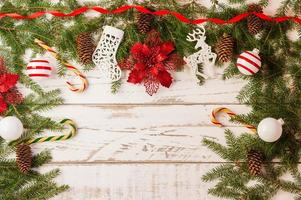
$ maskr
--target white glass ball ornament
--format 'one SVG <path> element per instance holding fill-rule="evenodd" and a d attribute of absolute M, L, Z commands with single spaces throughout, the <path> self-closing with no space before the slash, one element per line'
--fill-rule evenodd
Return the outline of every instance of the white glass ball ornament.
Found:
<path fill-rule="evenodd" d="M 20 138 L 23 133 L 23 129 L 24 130 L 22 122 L 16 117 L 12 116 L 7 116 L 9 117 L 2 118 L 0 122 L 0 136 L 4 139 L 8 141 L 12 141 L 17 139 Z"/>
<path fill-rule="evenodd" d="M 259 136 L 263 141 L 268 142 L 274 142 L 278 140 L 281 137 L 282 133 L 282 126 L 284 123 L 285 122 L 281 119 L 276 120 L 278 119 L 270 118 L 270 117 L 262 120 L 259 124 L 257 130 Z"/>

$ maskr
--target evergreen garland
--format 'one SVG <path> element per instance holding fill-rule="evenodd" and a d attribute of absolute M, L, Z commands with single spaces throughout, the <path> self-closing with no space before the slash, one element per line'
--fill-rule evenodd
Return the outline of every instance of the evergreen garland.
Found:
<path fill-rule="evenodd" d="M 286 33 L 293 29 L 297 29 L 301 35 L 301 26 L 289 21 L 280 24 L 265 22 L 263 31 L 256 36 L 251 35 L 247 30 L 247 20 L 238 23 L 222 26 L 208 23 L 206 27 L 207 31 L 207 42 L 211 45 L 215 45 L 225 32 L 231 34 L 236 42 L 233 54 L 238 55 L 243 51 L 256 48 L 260 50 L 263 63 L 261 71 L 255 75 L 250 77 L 241 75 L 235 66 L 236 60 L 234 55 L 231 62 L 225 73 L 223 78 L 239 77 L 247 80 L 248 84 L 243 88 L 238 96 L 240 103 L 251 106 L 252 110 L 249 114 L 237 116 L 236 121 L 244 121 L 255 126 L 265 117 L 283 118 L 285 122 L 283 134 L 280 140 L 274 143 L 265 143 L 257 137 L 246 133 L 236 137 L 228 129 L 225 134 L 228 145 L 224 146 L 207 138 L 202 142 L 228 162 L 215 168 L 202 177 L 204 181 L 219 181 L 208 193 L 221 197 L 231 199 L 239 199 L 262 200 L 271 199 L 279 189 L 297 194 L 296 199 L 301 199 L 301 175 L 297 168 L 300 158 L 301 128 L 300 124 L 301 110 L 301 79 L 300 60 L 301 40 L 290 41 Z M 83 32 L 91 32 L 97 35 L 103 25 L 117 25 L 125 31 L 125 38 L 118 50 L 117 59 L 119 61 L 127 57 L 131 46 L 138 41 L 143 41 L 144 36 L 138 32 L 135 16 L 136 12 L 132 10 L 118 15 L 101 15 L 92 19 L 82 15 L 71 18 L 42 17 L 32 20 L 16 21 L 10 18 L 0 18 L 0 37 L 1 41 L 0 56 L 4 57 L 11 71 L 19 74 L 21 83 L 34 92 L 27 96 L 22 104 L 10 107 L 7 115 L 17 115 L 26 126 L 26 131 L 22 138 L 15 143 L 6 144 L 0 137 L 0 199 L 47 199 L 60 192 L 66 190 L 68 186 L 58 186 L 51 181 L 58 173 L 57 169 L 43 175 L 32 170 L 27 174 L 22 174 L 18 170 L 14 159 L 7 159 L 8 155 L 14 151 L 15 145 L 45 130 L 58 130 L 62 128 L 58 123 L 48 118 L 43 117 L 38 114 L 62 103 L 58 90 L 46 92 L 37 84 L 23 74 L 26 65 L 22 59 L 26 49 L 30 49 L 35 53 L 42 53 L 43 49 L 32 42 L 37 38 L 56 48 L 61 56 L 66 60 L 78 60 L 76 44 L 76 37 Z M 173 0 L 151 0 L 140 5 L 147 6 L 151 5 L 152 9 L 166 9 L 179 12 L 190 18 L 205 17 L 228 19 L 248 10 L 248 6 L 245 0 L 229 0 L 227 4 L 221 4 L 216 0 L 212 1 L 213 5 L 209 10 L 193 1 L 187 4 L 180 4 Z M 193 45 L 185 40 L 186 36 L 194 26 L 182 23 L 172 16 L 165 17 L 155 17 L 153 24 L 161 34 L 164 40 L 173 40 L 179 53 L 183 56 L 190 54 L 194 51 Z M 32 0 L 12 0 L 10 1 L 0 1 L 0 12 L 15 12 L 24 15 L 43 10 L 56 10 L 67 13 L 81 6 L 76 0 L 62 0 L 54 4 L 45 0 L 38 1 Z M 264 174 L 257 176 L 250 175 L 247 163 L 247 152 L 252 149 L 258 149 L 265 155 Z M 300 13 L 300 0 L 285 0 L 277 11 L 277 16 L 285 15 L 289 10 L 296 15 Z M 126 4 L 126 0 L 107 1 L 96 3 L 87 3 L 87 5 L 100 5 L 111 10 Z M 50 160 L 49 152 L 43 152 L 34 157 L 33 166 L 38 167 Z M 281 179 L 282 174 L 290 172 L 295 180 L 289 181 Z M 116 92 L 120 86 L 120 81 L 112 84 L 112 92 Z M 58 72 L 62 77 L 66 71 L 65 66 L 60 66 Z M 262 0 L 257 4 L 263 7 L 268 5 L 268 1 Z M 84 68 L 88 71 L 95 66 L 85 63 Z M 256 181 L 256 184 L 249 185 L 250 181 Z"/>
<path fill-rule="evenodd" d="M 273 23 L 264 23 L 264 30 L 256 36 L 251 35 L 247 30 L 247 23 L 244 21 L 236 24 L 224 26 L 219 26 L 212 24 L 208 25 L 209 29 L 207 38 L 213 43 L 217 42 L 224 32 L 232 34 L 236 41 L 235 54 L 238 55 L 243 51 L 258 48 L 262 59 L 262 67 L 259 73 L 253 76 L 245 76 L 240 74 L 236 66 L 236 57 L 233 57 L 231 64 L 225 71 L 224 78 L 238 77 L 248 80 L 247 85 L 242 89 L 237 97 L 240 103 L 251 107 L 252 111 L 245 115 L 238 115 L 234 121 L 244 121 L 252 125 L 257 126 L 260 121 L 266 117 L 283 118 L 285 122 L 282 138 L 274 143 L 266 143 L 256 136 L 246 133 L 236 137 L 231 131 L 227 130 L 225 134 L 226 140 L 226 147 L 210 139 L 204 139 L 202 143 L 222 157 L 227 163 L 213 169 L 202 177 L 204 181 L 217 181 L 217 184 L 209 190 L 209 194 L 229 199 L 249 199 L 264 200 L 271 199 L 280 190 L 297 194 L 295 199 L 301 199 L 301 186 L 300 171 L 298 171 L 298 163 L 300 159 L 301 142 L 300 137 L 301 128 L 300 124 L 301 98 L 301 69 L 300 71 L 301 61 L 300 57 L 301 41 L 300 39 L 294 42 L 289 39 L 287 33 L 295 28 L 300 30 L 300 26 L 289 22 L 279 24 Z M 229 1 L 229 5 L 215 3 L 213 8 L 209 9 L 208 17 L 227 18 L 233 17 L 238 13 L 246 12 L 247 6 L 243 1 L 238 8 L 233 8 L 232 3 L 237 3 L 239 2 Z M 253 149 L 257 149 L 265 154 L 264 173 L 257 176 L 250 175 L 248 164 L 247 153 Z M 286 1 L 277 12 L 277 16 L 285 14 L 287 10 L 294 10 L 299 5 L 301 1 Z M 286 173 L 290 173 L 294 179 L 290 181 L 285 180 L 280 177 Z M 267 2 L 262 2 L 261 6 L 267 6 Z"/>

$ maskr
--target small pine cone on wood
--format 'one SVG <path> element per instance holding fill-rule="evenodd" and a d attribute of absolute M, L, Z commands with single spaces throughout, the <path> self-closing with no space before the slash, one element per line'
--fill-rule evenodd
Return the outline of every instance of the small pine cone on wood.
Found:
<path fill-rule="evenodd" d="M 233 56 L 234 42 L 234 40 L 232 36 L 226 33 L 225 32 L 223 36 L 220 40 L 216 45 L 215 52 L 216 50 L 217 55 L 219 60 L 223 62 L 227 62 L 231 60 Z"/>
<path fill-rule="evenodd" d="M 250 34 L 255 35 L 259 33 L 259 32 L 263 30 L 263 20 L 256 16 L 257 15 L 251 14 L 252 15 L 248 16 L 247 21 L 248 30 Z M 263 12 L 262 8 L 258 5 L 254 4 L 252 4 L 248 6 L 248 12 L 252 12 L 263 13 Z"/>
<path fill-rule="evenodd" d="M 261 173 L 263 161 L 264 158 L 262 153 L 256 150 L 250 150 L 247 154 L 247 156 L 248 168 L 251 175 L 256 176 L 260 175 Z"/>
<path fill-rule="evenodd" d="M 77 51 L 78 57 L 83 64 L 88 64 L 92 63 L 92 56 L 94 51 L 96 47 L 93 40 L 91 33 L 82 33 L 78 35 L 76 39 L 77 49 Z"/>
<path fill-rule="evenodd" d="M 19 169 L 22 173 L 26 173 L 31 169 L 32 161 L 32 156 L 31 147 L 29 145 L 25 144 L 21 144 L 17 146 L 16 153 L 16 162 Z"/>
<path fill-rule="evenodd" d="M 138 13 L 137 18 L 137 27 L 139 32 L 145 34 L 149 32 L 152 28 L 153 23 L 154 19 L 154 16 L 152 14 Z M 149 10 L 153 11 L 150 9 L 149 9 Z"/>

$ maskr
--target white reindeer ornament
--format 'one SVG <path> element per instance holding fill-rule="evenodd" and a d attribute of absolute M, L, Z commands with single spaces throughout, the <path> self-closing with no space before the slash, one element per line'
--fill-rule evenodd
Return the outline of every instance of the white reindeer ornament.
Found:
<path fill-rule="evenodd" d="M 184 57 L 184 59 L 188 66 L 190 66 L 193 74 L 197 79 L 198 76 L 202 76 L 206 79 L 210 77 L 214 77 L 215 73 L 214 74 L 213 66 L 217 57 L 217 55 L 211 51 L 211 47 L 205 42 L 206 38 L 205 33 L 206 32 L 204 26 L 199 26 L 199 28 L 196 28 L 192 33 L 188 33 L 187 37 L 187 41 L 188 41 L 192 42 L 197 41 L 196 46 L 195 44 L 195 49 L 200 50 L 187 57 L 188 58 Z M 203 66 L 203 73 L 199 72 L 198 68 L 198 64 L 202 64 Z"/>

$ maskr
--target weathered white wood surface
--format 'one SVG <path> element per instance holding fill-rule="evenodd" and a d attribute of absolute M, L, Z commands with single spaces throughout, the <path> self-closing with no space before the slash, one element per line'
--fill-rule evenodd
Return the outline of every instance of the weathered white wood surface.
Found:
<path fill-rule="evenodd" d="M 63 116 L 74 119 L 78 124 L 79 129 L 78 136 L 71 140 L 65 142 L 53 143 L 46 143 L 35 145 L 35 147 L 52 149 L 55 162 L 68 162 L 85 161 L 89 162 L 98 161 L 164 161 L 169 162 L 174 161 L 201 162 L 215 162 L 221 159 L 201 144 L 201 140 L 206 137 L 216 139 L 217 141 L 224 142 L 224 129 L 212 126 L 209 120 L 210 111 L 218 105 L 130 105 L 101 106 L 93 105 L 65 105 L 54 110 L 48 114 L 58 119 Z M 220 119 L 237 133 L 240 132 L 250 132 L 248 129 L 238 126 L 227 121 L 228 115 L 221 115 Z M 245 112 L 249 109 L 241 105 L 231 105 L 231 110 L 239 112 Z"/>
<path fill-rule="evenodd" d="M 192 77 L 189 68 L 182 72 L 174 73 L 175 81 L 170 89 L 160 88 L 159 93 L 150 98 L 144 91 L 144 87 L 128 84 L 124 78 L 123 84 L 118 94 L 114 95 L 110 93 L 110 85 L 102 84 L 97 71 L 92 71 L 87 74 L 90 84 L 88 91 L 82 94 L 73 93 L 68 90 L 63 79 L 56 77 L 41 83 L 44 88 L 49 89 L 60 88 L 66 101 L 65 105 L 61 106 L 46 114 L 59 120 L 66 117 L 73 119 L 77 122 L 79 129 L 78 135 L 70 141 L 33 145 L 35 153 L 47 148 L 52 151 L 53 161 L 41 169 L 45 171 L 59 167 L 63 173 L 56 180 L 62 184 L 69 184 L 72 188 L 67 192 L 59 195 L 53 200 L 184 200 L 215 200 L 219 198 L 207 195 L 207 189 L 214 184 L 201 182 L 201 176 L 224 160 L 200 144 L 206 136 L 224 144 L 224 129 L 212 126 L 209 122 L 209 116 L 212 109 L 218 106 L 226 106 L 238 113 L 245 113 L 249 111 L 247 107 L 239 104 L 235 98 L 242 87 L 245 83 L 241 80 L 221 80 L 222 69 L 217 70 L 217 77 L 208 80 L 204 86 L 198 86 Z M 249 130 L 241 126 L 229 123 L 226 116 L 222 116 L 221 121 L 238 135 Z M 269 14 L 273 14 L 280 2 L 271 0 L 270 5 L 265 11 Z M 274 200 L 293 199 L 291 195 L 280 192 Z M 200 0 L 206 5 L 210 5 L 210 0 Z"/>
<path fill-rule="evenodd" d="M 166 164 L 162 163 L 134 164 L 121 163 L 115 164 L 82 164 L 57 164 L 44 167 L 43 172 L 58 166 L 62 171 L 62 175 L 57 178 L 57 181 L 70 185 L 71 187 L 70 191 L 53 198 L 55 200 L 104 200 L 190 200 L 216 200 L 219 199 L 207 194 L 207 191 L 214 183 L 206 183 L 201 181 L 201 177 L 204 173 L 218 165 L 215 164 L 181 163 Z M 293 200 L 293 195 L 280 190 L 274 200 Z M 283 179 L 287 180 L 289 176 L 285 175 Z"/>

